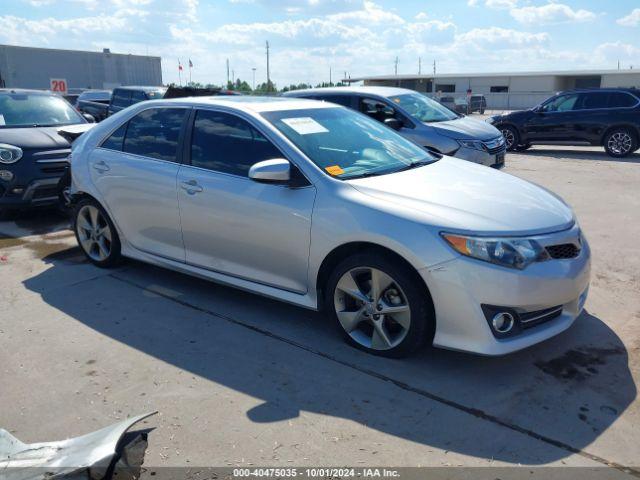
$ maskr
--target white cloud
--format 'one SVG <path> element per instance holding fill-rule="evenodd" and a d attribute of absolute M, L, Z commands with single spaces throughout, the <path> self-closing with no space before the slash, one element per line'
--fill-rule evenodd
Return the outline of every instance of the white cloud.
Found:
<path fill-rule="evenodd" d="M 574 10 L 567 5 L 559 3 L 550 3 L 542 6 L 527 6 L 511 9 L 510 14 L 519 22 L 524 24 L 539 25 L 556 24 L 570 22 L 582 22 L 594 20 L 597 16 L 593 12 L 583 9 Z"/>
<path fill-rule="evenodd" d="M 420 20 L 423 21 L 428 19 L 428 14 L 424 12 L 419 12 L 415 17 L 416 20 Z"/>
<path fill-rule="evenodd" d="M 467 3 L 468 6 L 473 7 L 477 6 L 478 4 L 478 0 L 468 0 Z"/>
<path fill-rule="evenodd" d="M 517 3 L 517 0 L 485 0 L 485 4 L 488 8 L 499 9 L 510 9 L 515 7 Z"/>
<path fill-rule="evenodd" d="M 635 27 L 640 25 L 640 8 L 635 8 L 637 9 L 632 10 L 629 14 L 623 17 L 618 19 L 617 22 L 620 25 L 628 27 Z"/>

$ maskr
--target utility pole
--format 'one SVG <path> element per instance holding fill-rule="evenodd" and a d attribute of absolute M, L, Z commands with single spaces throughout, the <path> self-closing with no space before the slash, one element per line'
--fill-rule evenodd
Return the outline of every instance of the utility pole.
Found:
<path fill-rule="evenodd" d="M 226 65 L 227 79 L 227 85 L 224 87 L 226 88 L 228 87 L 230 79 L 230 73 L 229 60 L 227 57 L 226 61 Z"/>
<path fill-rule="evenodd" d="M 419 57 L 418 66 L 418 75 L 421 75 L 421 57 Z"/>
<path fill-rule="evenodd" d="M 255 92 L 255 78 L 256 68 L 254 67 L 252 68 L 253 76 L 253 89 Z"/>
<path fill-rule="evenodd" d="M 235 72 L 232 68 L 232 84 L 235 84 Z"/>
<path fill-rule="evenodd" d="M 267 91 L 269 92 L 271 88 L 270 74 L 269 55 L 269 43 L 270 42 L 266 41 L 266 63 L 267 83 Z"/>
<path fill-rule="evenodd" d="M 397 77 L 398 71 L 398 58 L 396 55 L 394 65 L 394 72 Z"/>
<path fill-rule="evenodd" d="M 329 86 L 332 86 L 332 70 L 330 66 L 329 69 Z"/>
<path fill-rule="evenodd" d="M 436 78 L 436 61 L 434 58 L 433 67 L 433 78 L 432 87 L 432 91 L 435 95 L 436 91 L 435 89 L 436 87 L 436 82 L 435 84 Z"/>

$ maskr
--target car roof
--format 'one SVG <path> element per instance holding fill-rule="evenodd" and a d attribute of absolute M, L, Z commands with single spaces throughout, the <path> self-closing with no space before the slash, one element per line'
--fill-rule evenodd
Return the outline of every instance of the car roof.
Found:
<path fill-rule="evenodd" d="M 326 94 L 361 94 L 376 95 L 384 97 L 388 97 L 406 94 L 419 93 L 414 90 L 402 88 L 394 87 L 362 86 L 350 86 L 346 87 L 328 87 L 289 91 L 283 95 L 292 97 L 299 95 L 315 94 L 319 95 Z"/>
<path fill-rule="evenodd" d="M 276 97 L 239 95 L 237 96 L 223 96 L 191 97 L 179 98 L 164 100 L 153 100 L 155 105 L 165 104 L 168 105 L 177 104 L 193 106 L 223 106 L 237 110 L 253 112 L 257 113 L 275 111 L 296 110 L 318 108 L 344 108 L 339 106 L 319 101 L 307 99 Z"/>
<path fill-rule="evenodd" d="M 118 89 L 119 90 L 130 90 L 145 91 L 145 92 L 161 90 L 167 90 L 167 87 L 161 86 L 117 86 L 119 87 L 114 87 L 114 90 Z"/>
<path fill-rule="evenodd" d="M 52 95 L 59 95 L 47 90 L 25 89 L 15 88 L 0 88 L 0 93 L 6 93 L 27 94 L 31 94 Z"/>
<path fill-rule="evenodd" d="M 557 94 L 578 93 L 608 92 L 615 91 L 620 92 L 624 92 L 631 93 L 636 95 L 640 95 L 640 90 L 636 88 L 632 87 L 607 87 L 603 88 L 591 88 L 573 89 L 562 91 Z"/>

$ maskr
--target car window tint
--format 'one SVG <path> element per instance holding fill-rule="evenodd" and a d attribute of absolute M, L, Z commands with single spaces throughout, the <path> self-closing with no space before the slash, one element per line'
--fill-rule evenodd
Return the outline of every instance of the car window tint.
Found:
<path fill-rule="evenodd" d="M 210 111 L 201 110 L 197 112 L 194 124 L 191 148 L 191 164 L 197 167 L 246 177 L 251 166 L 256 163 L 265 160 L 284 157 L 280 151 L 268 140 L 245 120 L 230 114 Z"/>
<path fill-rule="evenodd" d="M 361 98 L 360 101 L 359 110 L 364 113 L 373 118 L 383 123 L 385 119 L 394 117 L 395 113 L 394 109 L 384 103 L 374 99 L 368 98 Z"/>
<path fill-rule="evenodd" d="M 125 137 L 123 149 L 125 152 L 173 162 L 177 161 L 177 146 L 184 118 L 188 110 L 179 108 L 154 108 L 142 111 L 130 120 Z"/>
<path fill-rule="evenodd" d="M 109 137 L 102 143 L 101 147 L 104 148 L 113 150 L 122 151 L 124 137 L 126 132 L 127 126 L 127 122 L 121 126 Z"/>
<path fill-rule="evenodd" d="M 609 104 L 610 108 L 618 108 L 633 107 L 638 103 L 638 99 L 631 95 L 627 93 L 623 92 L 610 92 Z"/>
<path fill-rule="evenodd" d="M 351 101 L 351 97 L 347 95 L 326 95 L 328 96 L 316 97 L 309 97 L 314 98 L 318 100 L 322 100 L 340 105 L 347 107 L 351 107 L 352 103 Z"/>
<path fill-rule="evenodd" d="M 147 100 L 147 97 L 145 93 L 141 91 L 134 91 L 132 94 L 132 103 L 136 103 Z"/>
<path fill-rule="evenodd" d="M 583 95 L 582 103 L 580 109 L 599 109 L 608 107 L 608 100 L 609 92 L 591 92 Z"/>
<path fill-rule="evenodd" d="M 544 105 L 544 111 L 555 112 L 553 111 L 561 112 L 574 110 L 579 96 L 578 94 L 573 94 L 569 95 L 562 95 L 555 98 L 550 101 Z"/>
<path fill-rule="evenodd" d="M 126 90 L 115 90 L 113 94 L 112 102 L 113 106 L 124 107 L 128 106 L 130 102 L 131 92 Z"/>

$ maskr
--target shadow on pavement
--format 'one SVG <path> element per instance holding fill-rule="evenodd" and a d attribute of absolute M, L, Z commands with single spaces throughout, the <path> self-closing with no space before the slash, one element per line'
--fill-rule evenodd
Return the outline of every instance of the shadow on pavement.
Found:
<path fill-rule="evenodd" d="M 628 353 L 619 337 L 600 319 L 585 312 L 570 330 L 540 345 L 506 357 L 490 358 L 429 348 L 406 360 L 381 359 L 352 349 L 344 345 L 332 326 L 319 314 L 173 272 L 133 262 L 109 275 L 65 289 L 59 287 L 78 252 L 74 248 L 44 258 L 51 268 L 23 282 L 26 288 L 41 295 L 43 301 L 97 332 L 186 371 L 264 401 L 245 413 L 254 422 L 267 423 L 298 417 L 303 410 L 348 419 L 384 433 L 429 446 L 483 458 L 523 464 L 541 464 L 557 461 L 589 446 L 622 415 L 636 397 L 636 386 L 628 368 Z M 513 444 L 514 439 L 531 442 L 531 437 L 546 442 L 545 448 L 527 448 Z M 477 421 L 486 422 L 484 427 L 477 429 Z"/>
<path fill-rule="evenodd" d="M 587 150 L 580 150 L 578 149 L 572 150 L 561 148 L 556 148 L 548 146 L 534 146 L 529 150 L 518 152 L 511 152 L 511 154 L 527 156 L 537 156 L 561 159 L 568 159 L 592 161 L 603 161 L 627 163 L 640 163 L 640 153 L 636 152 L 624 158 L 617 158 L 609 156 L 603 149 L 595 150 L 591 149 Z"/>

